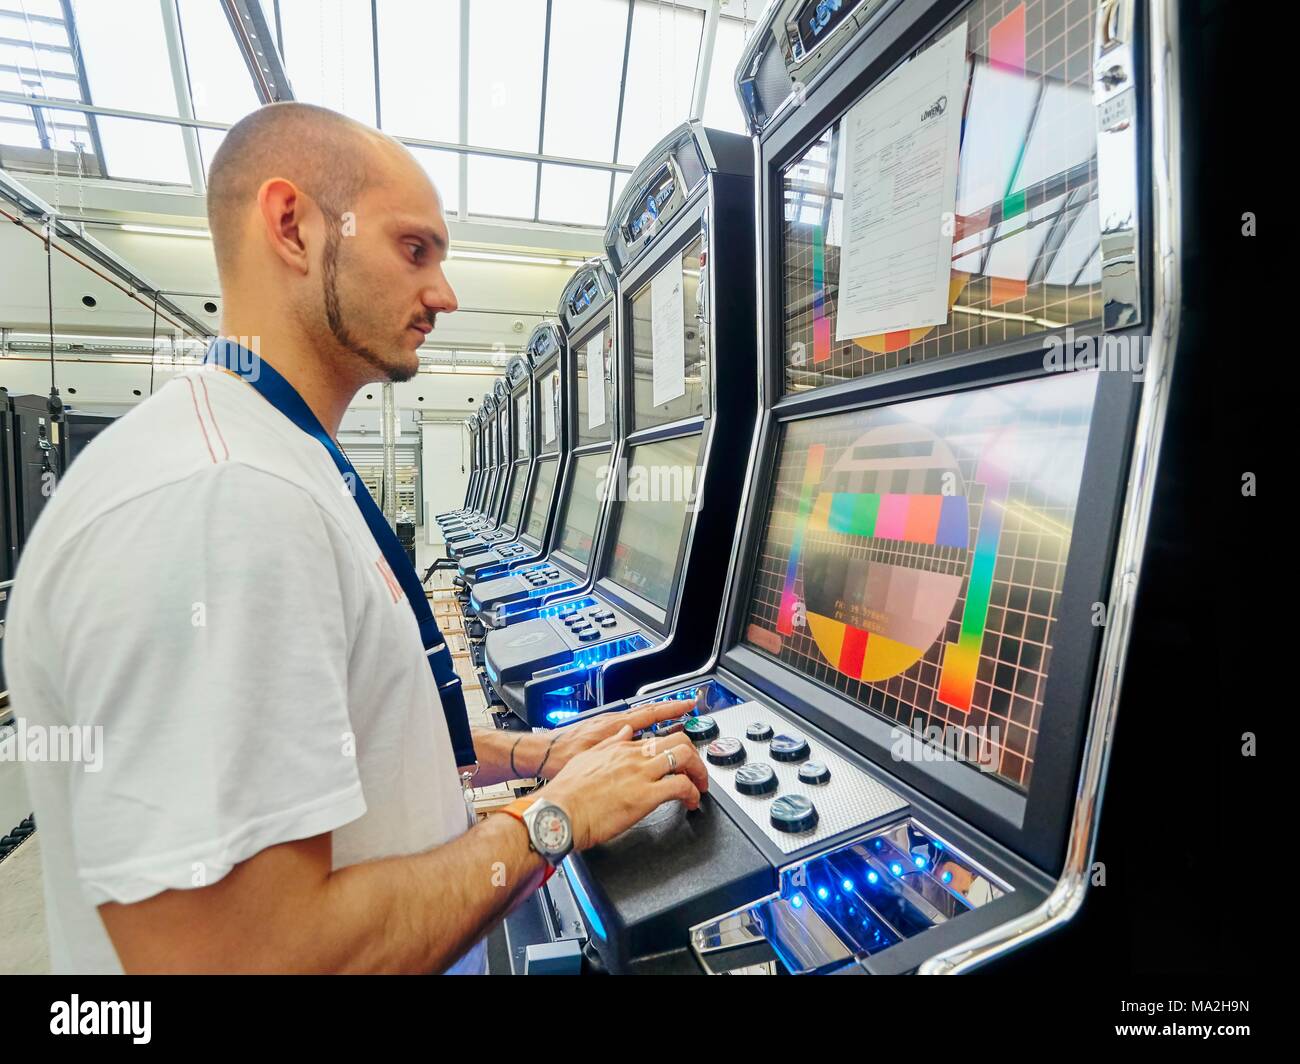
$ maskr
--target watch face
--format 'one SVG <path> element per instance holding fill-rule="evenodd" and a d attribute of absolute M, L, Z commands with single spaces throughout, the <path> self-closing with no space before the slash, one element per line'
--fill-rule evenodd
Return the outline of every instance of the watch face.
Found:
<path fill-rule="evenodd" d="M 540 810 L 535 819 L 536 842 L 539 848 L 545 853 L 551 854 L 563 852 L 570 844 L 570 827 L 567 817 L 558 809 L 551 807 Z"/>

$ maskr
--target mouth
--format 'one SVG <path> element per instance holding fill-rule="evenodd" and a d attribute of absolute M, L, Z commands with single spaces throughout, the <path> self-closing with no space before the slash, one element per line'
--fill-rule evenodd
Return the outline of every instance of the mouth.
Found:
<path fill-rule="evenodd" d="M 409 326 L 409 328 L 423 336 L 429 335 L 432 331 L 432 326 L 425 323 L 415 323 Z"/>

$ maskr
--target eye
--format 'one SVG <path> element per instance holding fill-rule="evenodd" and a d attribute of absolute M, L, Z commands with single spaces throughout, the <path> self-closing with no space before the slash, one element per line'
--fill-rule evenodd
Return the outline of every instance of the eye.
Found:
<path fill-rule="evenodd" d="M 406 246 L 410 252 L 412 261 L 418 264 L 423 258 L 426 250 L 423 244 L 417 241 L 406 242 Z"/>

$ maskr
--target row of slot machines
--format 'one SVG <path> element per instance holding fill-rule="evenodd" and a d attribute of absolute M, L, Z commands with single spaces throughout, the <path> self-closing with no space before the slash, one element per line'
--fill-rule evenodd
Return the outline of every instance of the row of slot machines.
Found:
<path fill-rule="evenodd" d="M 668 803 L 617 839 L 571 858 L 549 887 L 551 936 L 582 942 L 584 968 L 612 972 L 957 973 L 999 961 L 1070 919 L 1082 902 L 1102 796 L 1178 335 L 1178 219 L 1159 205 L 1179 201 L 1177 15 L 1172 3 L 1117 0 L 856 0 L 779 0 L 755 26 L 735 76 L 750 139 L 686 124 L 665 138 L 633 172 L 605 230 L 605 258 L 584 264 L 565 288 L 556 323 L 542 325 L 468 424 L 474 460 L 464 509 L 439 516 L 487 693 L 505 727 L 555 728 L 648 701 L 691 699 L 694 710 L 654 731 L 685 731 L 700 745 L 711 787 L 697 812 Z"/>
<path fill-rule="evenodd" d="M 53 412 L 48 396 L 26 394 L 12 395 L 0 387 L 0 639 L 3 635 L 9 588 L 25 543 L 65 469 L 97 434 L 110 424 L 114 417 L 63 408 L 57 403 Z M 0 694 L 8 691 L 0 659 Z"/>

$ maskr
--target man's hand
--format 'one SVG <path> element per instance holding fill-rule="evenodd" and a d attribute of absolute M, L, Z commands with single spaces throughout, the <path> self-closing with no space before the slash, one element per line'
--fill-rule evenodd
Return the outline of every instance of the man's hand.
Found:
<path fill-rule="evenodd" d="M 543 778 L 553 779 L 576 755 L 601 743 L 625 727 L 630 727 L 633 732 L 639 732 L 659 722 L 684 716 L 697 704 L 691 700 L 654 703 L 625 711 L 605 713 L 584 722 L 559 729 L 553 736 L 538 736 L 546 744 L 551 744 L 549 756 L 545 756 L 545 745 L 538 757 L 538 764 L 544 755 Z"/>
<path fill-rule="evenodd" d="M 633 727 L 625 713 L 617 715 L 624 718 L 619 730 L 590 748 L 577 753 L 541 794 L 544 798 L 555 802 L 568 813 L 573 829 L 575 850 L 583 850 L 620 834 L 664 802 L 675 799 L 683 801 L 689 809 L 698 808 L 701 792 L 707 790 L 709 775 L 690 737 L 682 733 L 633 741 Z"/>

